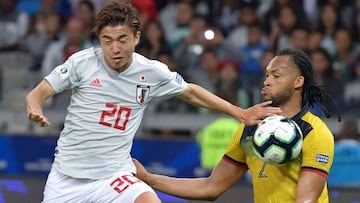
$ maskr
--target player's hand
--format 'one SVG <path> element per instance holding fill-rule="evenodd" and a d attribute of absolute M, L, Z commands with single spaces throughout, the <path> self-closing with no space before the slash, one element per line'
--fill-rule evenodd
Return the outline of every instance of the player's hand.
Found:
<path fill-rule="evenodd" d="M 39 126 L 44 127 L 49 126 L 50 124 L 50 123 L 47 118 L 43 115 L 39 113 L 35 112 L 28 112 L 28 116 L 27 114 L 29 120 L 34 122 L 38 124 Z"/>
<path fill-rule="evenodd" d="M 133 158 L 132 160 L 136 167 L 136 177 L 137 177 L 142 180 L 146 182 L 146 178 L 148 175 L 149 174 L 145 168 L 137 159 Z"/>
<path fill-rule="evenodd" d="M 242 121 L 245 125 L 256 125 L 261 122 L 264 118 L 275 115 L 279 115 L 282 111 L 279 107 L 272 107 L 268 106 L 273 102 L 269 101 L 267 101 L 255 105 L 244 110 L 243 109 Z"/>

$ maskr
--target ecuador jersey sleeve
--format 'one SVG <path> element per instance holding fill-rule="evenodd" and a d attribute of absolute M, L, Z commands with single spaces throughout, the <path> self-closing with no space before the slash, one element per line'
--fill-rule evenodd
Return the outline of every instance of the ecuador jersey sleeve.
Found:
<path fill-rule="evenodd" d="M 328 128 L 323 121 L 309 113 L 304 115 L 302 119 L 312 124 L 312 129 L 304 138 L 302 146 L 302 170 L 309 170 L 320 174 L 327 178 L 329 172 L 332 164 L 334 152 L 334 138 L 331 132 Z"/>
<path fill-rule="evenodd" d="M 246 163 L 246 156 L 244 152 L 240 147 L 240 140 L 241 140 L 245 125 L 244 124 L 240 124 L 240 126 L 235 133 L 233 137 L 225 154 L 224 159 L 230 163 L 236 165 L 240 167 L 248 168 L 247 164 Z"/>

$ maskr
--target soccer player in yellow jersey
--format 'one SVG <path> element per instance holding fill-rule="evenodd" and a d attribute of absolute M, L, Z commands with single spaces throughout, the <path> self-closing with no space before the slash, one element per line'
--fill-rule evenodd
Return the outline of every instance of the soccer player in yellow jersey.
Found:
<path fill-rule="evenodd" d="M 179 197 L 190 199 L 214 200 L 238 181 L 250 170 L 253 184 L 254 197 L 255 203 L 325 203 L 329 202 L 326 180 L 333 160 L 334 146 L 334 137 L 324 122 L 318 117 L 309 111 L 309 107 L 319 103 L 327 117 L 331 116 L 328 106 L 323 104 L 326 94 L 321 88 L 314 83 L 312 65 L 308 57 L 304 52 L 293 49 L 286 49 L 279 52 L 272 60 L 266 68 L 266 78 L 261 92 L 265 100 L 271 100 L 272 104 L 281 108 L 284 116 L 291 118 L 299 125 L 304 135 L 301 155 L 292 161 L 279 165 L 271 165 L 263 163 L 252 151 L 251 142 L 256 126 L 246 126 L 242 123 L 234 135 L 226 153 L 223 158 L 214 169 L 208 178 L 176 178 L 148 173 L 140 163 L 134 160 L 137 167 L 137 176 L 142 179 L 155 189 Z"/>

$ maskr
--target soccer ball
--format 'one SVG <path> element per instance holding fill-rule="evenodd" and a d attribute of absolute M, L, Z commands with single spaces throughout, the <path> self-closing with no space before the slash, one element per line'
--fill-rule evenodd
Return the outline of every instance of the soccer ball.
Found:
<path fill-rule="evenodd" d="M 271 164 L 281 164 L 294 159 L 300 154 L 301 150 L 303 137 L 302 132 L 298 125 L 291 119 L 283 116 L 272 116 L 268 117 L 259 123 L 253 137 L 253 150 L 259 159 L 266 163 Z"/>

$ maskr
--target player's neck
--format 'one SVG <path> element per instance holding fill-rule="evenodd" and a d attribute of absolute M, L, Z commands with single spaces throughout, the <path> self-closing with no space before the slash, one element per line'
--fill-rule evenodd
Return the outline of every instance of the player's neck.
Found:
<path fill-rule="evenodd" d="M 280 106 L 281 109 L 283 113 L 282 114 L 282 115 L 287 117 L 290 118 L 294 116 L 300 112 L 301 110 L 301 101 L 297 102 L 299 101 L 288 101 L 288 102 L 281 105 Z"/>

